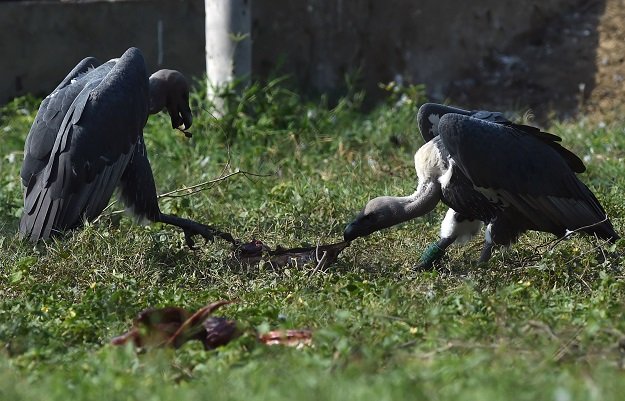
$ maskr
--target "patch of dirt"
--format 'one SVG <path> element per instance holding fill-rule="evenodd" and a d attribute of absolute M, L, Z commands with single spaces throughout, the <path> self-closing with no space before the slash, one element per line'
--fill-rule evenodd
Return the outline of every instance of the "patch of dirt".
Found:
<path fill-rule="evenodd" d="M 584 107 L 584 112 L 598 120 L 613 121 L 622 121 L 625 110 L 625 0 L 607 0 L 606 9 L 600 20 L 598 28 L 599 36 L 599 44 L 596 50 L 596 61 L 597 71 L 595 77 L 595 87 L 586 101 Z"/>
<path fill-rule="evenodd" d="M 474 68 L 466 71 L 465 78 L 453 83 L 449 97 L 459 104 L 478 104 L 481 108 L 499 110 L 531 110 L 538 124 L 546 124 L 553 119 L 563 120 L 584 117 L 593 122 L 611 122 L 621 120 L 625 107 L 625 0 L 580 0 L 556 17 L 546 18 L 537 13 L 534 24 L 537 28 L 515 39 L 509 46 L 493 52 Z"/>

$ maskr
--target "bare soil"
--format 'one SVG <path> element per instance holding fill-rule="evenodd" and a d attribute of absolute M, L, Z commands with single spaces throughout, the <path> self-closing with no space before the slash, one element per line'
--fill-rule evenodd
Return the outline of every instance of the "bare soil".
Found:
<path fill-rule="evenodd" d="M 607 123 L 622 120 L 625 107 L 625 0 L 583 0 L 564 10 L 557 16 L 541 22 L 541 15 L 536 16 L 535 29 L 513 41 L 510 45 L 489 55 L 476 67 L 466 71 L 465 78 L 454 82 L 450 96 L 455 102 L 477 104 L 484 108 L 512 110 L 530 110 L 538 123 L 547 123 L 553 119 L 586 118 L 591 121 Z"/>
<path fill-rule="evenodd" d="M 622 120 L 625 109 L 625 0 L 607 0 L 605 13 L 601 16 L 598 28 L 599 36 L 599 43 L 596 50 L 596 65 L 597 69 L 594 89 L 587 98 L 583 107 L 584 112 L 598 119 L 602 119 L 607 121 Z"/>

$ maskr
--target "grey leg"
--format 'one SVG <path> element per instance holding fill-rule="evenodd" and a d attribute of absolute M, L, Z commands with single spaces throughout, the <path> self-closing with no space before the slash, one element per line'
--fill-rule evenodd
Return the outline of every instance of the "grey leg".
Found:
<path fill-rule="evenodd" d="M 492 228 L 492 223 L 487 225 L 485 232 L 485 240 L 478 263 L 483 264 L 487 263 L 489 259 L 490 259 L 492 255 L 492 251 L 495 245 L 493 241 L 491 232 Z"/>
<path fill-rule="evenodd" d="M 184 233 L 186 242 L 190 249 L 194 249 L 194 245 L 195 243 L 192 237 L 196 235 L 199 235 L 207 241 L 212 241 L 216 236 L 234 244 L 237 242 L 229 233 L 222 232 L 214 228 L 189 219 L 181 218 L 177 216 L 161 213 L 156 221 L 176 226 L 182 229 Z"/>
<path fill-rule="evenodd" d="M 492 250 L 494 246 L 494 244 L 490 242 L 486 241 L 482 250 L 481 253 L 478 263 L 483 264 L 487 263 L 490 258 L 491 258 L 492 254 Z"/>

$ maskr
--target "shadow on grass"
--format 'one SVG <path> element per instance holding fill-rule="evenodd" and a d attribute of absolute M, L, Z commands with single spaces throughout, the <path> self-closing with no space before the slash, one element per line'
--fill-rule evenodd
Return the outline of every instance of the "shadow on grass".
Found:
<path fill-rule="evenodd" d="M 19 220 L 18 218 L 3 216 L 0 221 L 0 238 L 5 237 L 11 237 L 17 234 L 19 225 Z"/>

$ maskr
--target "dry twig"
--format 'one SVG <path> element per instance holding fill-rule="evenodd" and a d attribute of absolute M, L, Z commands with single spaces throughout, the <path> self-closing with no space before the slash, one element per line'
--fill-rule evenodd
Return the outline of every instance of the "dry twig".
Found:
<path fill-rule="evenodd" d="M 554 250 L 557 245 L 563 241 L 567 239 L 572 235 L 586 229 L 591 228 L 608 221 L 608 216 L 606 215 L 604 219 L 589 225 L 584 226 L 577 228 L 573 230 L 567 230 L 563 236 L 554 239 L 542 244 L 535 246 L 532 255 L 525 258 L 521 261 L 521 266 L 523 266 L 529 262 L 538 260 L 542 257 L 544 253 Z M 550 247 L 545 251 L 541 253 L 541 249 L 545 248 Z M 601 247 L 597 247 L 602 251 Z M 598 238 L 595 236 L 597 240 Z"/>
<path fill-rule="evenodd" d="M 254 173 L 238 169 L 238 168 L 233 172 L 226 174 L 224 174 L 225 169 L 229 166 L 229 161 L 222 171 L 222 174 L 217 178 L 209 180 L 187 187 L 180 188 L 161 194 L 157 195 L 157 199 L 166 198 L 176 198 L 190 196 L 211 188 L 216 184 L 237 175 L 242 175 L 247 178 L 252 177 L 268 177 L 274 174 L 266 174 Z M 94 223 L 103 218 L 123 213 L 125 210 L 119 210 L 107 213 L 103 213 L 119 202 L 119 200 L 114 200 L 104 209 L 102 214 L 95 219 Z M 179 193 L 185 191 L 191 191 L 186 193 L 181 194 Z"/>

